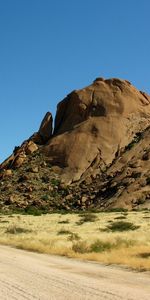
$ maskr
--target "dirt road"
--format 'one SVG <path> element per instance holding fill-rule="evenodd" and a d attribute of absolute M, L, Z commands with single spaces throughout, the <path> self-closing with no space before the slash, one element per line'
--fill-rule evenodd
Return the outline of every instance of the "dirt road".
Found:
<path fill-rule="evenodd" d="M 22 300 L 24 299 L 33 300 L 37 299 L 42 300 L 57 299 L 74 300 L 78 299 L 93 300 L 97 299 L 104 300 L 150 300 L 150 274 L 139 273 L 123 270 L 117 267 L 103 266 L 97 263 L 85 262 L 65 258 L 34 253 L 16 249 L 4 246 L 0 246 L 0 300 Z"/>

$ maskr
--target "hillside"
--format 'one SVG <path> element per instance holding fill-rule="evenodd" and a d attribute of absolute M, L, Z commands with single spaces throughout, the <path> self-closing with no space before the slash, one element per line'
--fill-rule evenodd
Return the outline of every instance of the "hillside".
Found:
<path fill-rule="evenodd" d="M 37 208 L 45 211 L 50 211 L 58 209 L 73 210 L 82 209 L 97 208 L 103 210 L 115 208 L 139 209 L 144 208 L 150 208 L 150 106 L 150 96 L 143 92 L 139 91 L 127 81 L 114 78 L 110 79 L 97 78 L 91 85 L 80 90 L 76 90 L 71 93 L 62 101 L 58 105 L 53 131 L 53 119 L 51 113 L 46 114 L 40 126 L 39 130 L 35 133 L 19 147 L 15 147 L 13 154 L 5 161 L 0 166 L 0 208 L 3 210 L 24 209 L 27 211 Z"/>

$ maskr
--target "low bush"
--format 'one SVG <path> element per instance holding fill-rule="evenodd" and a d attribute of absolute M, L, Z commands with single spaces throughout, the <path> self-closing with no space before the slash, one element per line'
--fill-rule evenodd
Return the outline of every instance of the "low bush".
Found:
<path fill-rule="evenodd" d="M 51 184 L 54 186 L 58 186 L 60 184 L 60 180 L 56 179 L 57 178 L 52 178 L 51 180 Z"/>
<path fill-rule="evenodd" d="M 48 194 L 44 194 L 46 195 L 42 195 L 41 198 L 41 199 L 46 201 L 50 199 L 48 198 L 50 198 Z"/>
<path fill-rule="evenodd" d="M 119 238 L 116 239 L 116 240 L 112 242 L 108 241 L 103 241 L 98 239 L 91 244 L 89 246 L 85 241 L 81 241 L 74 243 L 73 242 L 72 249 L 73 251 L 79 253 L 92 253 L 90 252 L 100 253 L 106 251 L 108 251 L 112 249 L 117 249 L 123 246 L 124 247 L 130 247 L 130 246 L 135 244 L 135 242 L 131 240 L 127 240 Z"/>
<path fill-rule="evenodd" d="M 91 222 L 95 222 L 97 220 L 97 216 L 95 214 L 91 213 L 84 213 L 86 214 L 81 214 L 81 219 L 75 224 L 80 225 L 84 224 L 82 223 Z"/>
<path fill-rule="evenodd" d="M 126 216 L 124 215 L 120 216 L 118 216 L 114 218 L 119 220 L 123 219 L 126 219 Z"/>
<path fill-rule="evenodd" d="M 9 223 L 9 221 L 7 220 L 1 220 L 0 223 Z"/>
<path fill-rule="evenodd" d="M 28 206 L 29 207 L 26 207 L 24 212 L 26 212 L 24 213 L 30 215 L 39 216 L 43 214 L 45 212 L 33 206 Z"/>
<path fill-rule="evenodd" d="M 67 219 L 65 220 L 59 221 L 58 224 L 69 224 L 69 220 Z"/>
<path fill-rule="evenodd" d="M 13 226 L 9 226 L 6 230 L 5 233 L 11 234 L 15 234 L 28 233 L 32 231 L 21 227 L 17 227 L 16 225 L 11 225 Z"/>
<path fill-rule="evenodd" d="M 72 232 L 63 228 L 59 230 L 57 234 L 60 235 L 66 235 L 64 234 L 68 235 L 66 234 L 72 234 Z"/>
<path fill-rule="evenodd" d="M 106 231 L 114 231 L 112 232 L 118 231 L 123 232 L 121 231 L 135 230 L 139 228 L 141 226 L 134 225 L 134 224 L 130 222 L 121 221 L 117 221 L 112 223 L 105 229 L 103 230 Z"/>
<path fill-rule="evenodd" d="M 73 243 L 72 248 L 73 251 L 77 253 L 82 253 L 80 254 L 88 253 L 90 251 L 89 247 L 85 241 L 78 241 L 80 242 Z"/>
<path fill-rule="evenodd" d="M 137 255 L 139 256 L 139 257 L 147 259 L 148 258 L 150 258 L 150 252 L 144 252 Z"/>
<path fill-rule="evenodd" d="M 90 249 L 91 252 L 101 252 L 112 249 L 112 247 L 113 249 L 115 245 L 111 243 L 108 241 L 105 242 L 100 240 L 96 240 L 95 242 L 91 244 Z"/>

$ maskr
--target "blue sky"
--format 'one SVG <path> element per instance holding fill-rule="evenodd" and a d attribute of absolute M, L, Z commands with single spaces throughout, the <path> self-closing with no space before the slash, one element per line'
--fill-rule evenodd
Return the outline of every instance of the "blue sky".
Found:
<path fill-rule="evenodd" d="M 150 93 L 150 19 L 149 15 L 150 11 L 150 0 L 98 0 L 0 0 L 0 110 L 1 114 L 0 119 L 0 161 L 4 160 L 12 151 L 14 147 L 20 144 L 37 130 L 44 115 L 48 110 L 55 114 L 56 108 L 56 104 L 66 96 L 72 90 L 81 88 L 89 84 L 98 76 L 109 78 L 116 77 L 129 80 L 139 89 Z"/>

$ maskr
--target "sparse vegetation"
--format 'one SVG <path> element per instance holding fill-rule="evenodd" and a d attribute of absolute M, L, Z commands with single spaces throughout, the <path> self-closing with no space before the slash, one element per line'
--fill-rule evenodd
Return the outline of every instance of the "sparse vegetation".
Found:
<path fill-rule="evenodd" d="M 90 250 L 92 252 L 101 252 L 112 249 L 113 247 L 114 249 L 115 244 L 112 243 L 108 241 L 102 241 L 98 239 L 99 240 L 96 240 L 92 245 L 91 243 Z"/>
<path fill-rule="evenodd" d="M 46 201 L 50 199 L 48 198 L 50 198 L 48 194 L 46 194 L 41 197 L 42 200 L 46 200 Z"/>
<path fill-rule="evenodd" d="M 72 248 L 72 249 L 75 253 L 79 253 L 82 254 L 90 252 L 90 250 L 86 242 L 84 241 L 78 241 L 80 242 L 73 243 Z"/>
<path fill-rule="evenodd" d="M 54 186 L 58 186 L 60 184 L 60 180 L 56 179 L 57 178 L 52 178 L 51 180 L 51 184 Z"/>
<path fill-rule="evenodd" d="M 66 220 L 62 220 L 58 221 L 58 224 L 69 224 L 69 220 L 67 218 Z"/>
<path fill-rule="evenodd" d="M 134 225 L 134 224 L 130 222 L 121 221 L 117 221 L 112 223 L 104 230 L 109 231 L 109 230 L 114 232 L 117 231 L 118 231 L 123 232 L 121 231 L 135 230 L 139 228 L 141 226 Z"/>
<path fill-rule="evenodd" d="M 25 209 L 25 213 L 31 215 L 35 216 L 39 216 L 42 215 L 43 211 L 33 206 L 29 206 Z"/>
<path fill-rule="evenodd" d="M 97 216 L 95 214 L 91 213 L 83 213 L 85 214 L 81 214 L 81 218 L 77 223 L 77 225 L 81 225 L 87 222 L 95 222 L 97 220 Z"/>
<path fill-rule="evenodd" d="M 136 133 L 136 134 L 133 139 L 125 148 L 125 150 L 129 150 L 133 148 L 131 147 L 135 147 L 133 146 L 138 143 L 141 139 L 142 138 L 142 134 L 143 133 L 140 132 Z"/>
<path fill-rule="evenodd" d="M 9 221 L 7 220 L 1 220 L 0 222 L 3 223 L 9 223 Z"/>
<path fill-rule="evenodd" d="M 108 209 L 108 213 L 117 212 L 127 213 L 127 209 L 123 208 L 110 208 L 112 209 Z"/>
<path fill-rule="evenodd" d="M 120 216 L 115 217 L 116 220 L 121 220 L 126 219 L 126 216 L 124 215 Z"/>
<path fill-rule="evenodd" d="M 144 252 L 137 255 L 139 256 L 139 257 L 147 259 L 148 258 L 150 258 L 150 252 Z"/>
<path fill-rule="evenodd" d="M 107 213 L 103 212 L 89 213 L 82 213 L 78 214 L 70 213 L 64 215 L 64 211 L 57 213 L 36 215 L 18 214 L 13 214 L 10 219 L 10 213 L 5 215 L 1 213 L 0 218 L 0 243 L 2 244 L 16 246 L 14 247 L 45 253 L 62 255 L 79 258 L 98 261 L 102 263 L 111 264 L 119 264 L 128 266 L 138 270 L 150 270 L 150 232 L 149 219 L 143 219 L 143 216 L 150 217 L 150 210 L 144 211 L 138 212 L 128 212 L 128 214 L 125 221 L 117 218 L 125 214 L 118 212 L 111 212 Z M 84 216 L 91 214 L 95 216 L 95 221 L 82 222 L 82 226 L 76 225 Z M 116 224 L 114 232 L 107 228 L 111 226 L 118 221 L 117 230 L 116 229 Z M 120 222 L 126 222 L 130 224 L 120 226 Z"/>
<path fill-rule="evenodd" d="M 68 234 L 66 235 L 71 234 L 71 231 L 63 228 L 62 228 L 58 231 L 57 235 L 58 234 L 59 235 L 63 235 L 66 234 L 64 235 Z"/>
<path fill-rule="evenodd" d="M 70 234 L 68 238 L 69 242 L 70 241 L 80 240 L 80 236 L 76 233 L 74 233 L 74 232 Z"/>
<path fill-rule="evenodd" d="M 8 234 L 16 234 L 27 233 L 31 232 L 31 231 L 25 228 L 19 227 L 15 225 L 12 225 L 8 227 L 5 232 Z"/>

